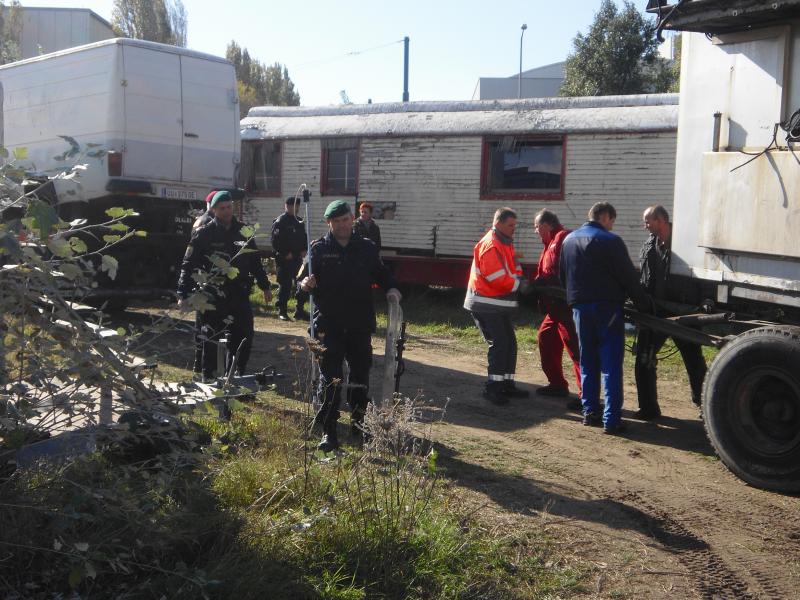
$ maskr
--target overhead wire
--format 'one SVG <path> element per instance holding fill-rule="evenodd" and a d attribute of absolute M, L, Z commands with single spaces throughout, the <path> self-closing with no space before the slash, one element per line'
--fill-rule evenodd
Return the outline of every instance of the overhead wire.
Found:
<path fill-rule="evenodd" d="M 293 71 L 309 65 L 318 64 L 323 64 L 329 62 L 363 54 L 404 42 L 404 39 L 394 41 L 380 45 L 360 50 L 351 51 L 343 54 L 325 58 L 314 59 L 294 66 Z"/>

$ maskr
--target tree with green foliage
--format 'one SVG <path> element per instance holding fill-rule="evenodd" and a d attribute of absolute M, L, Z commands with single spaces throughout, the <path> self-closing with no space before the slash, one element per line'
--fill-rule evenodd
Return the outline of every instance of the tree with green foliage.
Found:
<path fill-rule="evenodd" d="M 277 62 L 269 66 L 257 60 L 252 59 L 247 49 L 239 46 L 235 41 L 231 41 L 226 50 L 226 58 L 234 64 L 239 88 L 240 113 L 243 118 L 251 107 L 261 105 L 286 106 L 297 106 L 300 102 L 300 98 L 290 78 L 286 67 Z"/>
<path fill-rule="evenodd" d="M 629 0 L 624 1 L 621 9 L 611 0 L 604 0 L 587 34 L 578 33 L 573 42 L 573 52 L 566 58 L 565 79 L 560 91 L 561 96 L 594 96 L 666 92 L 675 84 L 670 62 L 658 56 L 658 42 L 655 35 L 655 24 L 644 17 Z"/>
<path fill-rule="evenodd" d="M 21 59 L 20 39 L 22 24 L 20 6 L 19 2 L 15 0 L 11 1 L 8 6 L 5 6 L 3 0 L 0 0 L 0 64 L 4 64 Z"/>
<path fill-rule="evenodd" d="M 112 19 L 112 25 L 116 33 L 122 37 L 145 40 L 186 47 L 187 39 L 187 15 L 186 10 L 181 0 L 114 0 Z"/>

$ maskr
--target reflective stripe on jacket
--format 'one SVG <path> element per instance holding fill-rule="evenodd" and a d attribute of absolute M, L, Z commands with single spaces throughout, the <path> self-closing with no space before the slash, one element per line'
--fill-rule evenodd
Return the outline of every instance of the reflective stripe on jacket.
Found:
<path fill-rule="evenodd" d="M 501 312 L 513 310 L 518 306 L 517 295 L 522 269 L 516 257 L 512 240 L 492 229 L 475 245 L 464 308 L 471 311 L 494 312 Z"/>

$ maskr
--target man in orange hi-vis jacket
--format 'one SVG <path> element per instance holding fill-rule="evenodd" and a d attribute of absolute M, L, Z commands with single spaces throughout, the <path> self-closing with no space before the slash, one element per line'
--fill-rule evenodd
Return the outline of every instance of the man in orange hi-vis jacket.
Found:
<path fill-rule="evenodd" d="M 471 313 L 488 346 L 488 379 L 485 385 L 483 395 L 489 402 L 499 405 L 507 404 L 510 398 L 528 397 L 529 393 L 516 387 L 514 382 L 517 356 L 517 345 L 512 316 L 518 307 L 517 294 L 527 290 L 529 284 L 522 278 L 522 268 L 516 258 L 513 242 L 513 238 L 517 223 L 517 215 L 512 209 L 503 207 L 495 212 L 493 226 L 474 247 L 472 264 L 464 306 Z"/>

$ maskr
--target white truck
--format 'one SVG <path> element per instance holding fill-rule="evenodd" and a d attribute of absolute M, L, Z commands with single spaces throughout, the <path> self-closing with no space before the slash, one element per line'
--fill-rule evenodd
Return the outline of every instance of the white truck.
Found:
<path fill-rule="evenodd" d="M 637 316 L 645 326 L 722 348 L 710 366 L 704 387 L 702 413 L 708 437 L 726 467 L 752 485 L 785 492 L 800 492 L 800 214 L 800 35 L 800 0 L 649 0 L 647 9 L 659 18 L 659 29 L 683 31 L 671 267 L 672 285 L 682 290 L 687 310 L 672 319 Z M 708 332 L 687 328 L 714 324 Z"/>
<path fill-rule="evenodd" d="M 203 199 L 212 190 L 235 190 L 235 177 L 240 155 L 239 110 L 234 66 L 225 59 L 173 46 L 131 39 L 111 39 L 0 66 L 0 142 L 16 163 L 32 176 L 49 177 L 77 161 L 88 166 L 80 175 L 80 187 L 56 179 L 50 195 L 63 219 L 86 218 L 97 223 L 104 219 L 106 209 L 115 205 L 134 209 L 141 215 L 131 225 L 148 231 L 148 237 L 124 242 L 114 254 L 120 262 L 117 280 L 104 282 L 94 296 L 119 299 L 154 296 L 173 288 L 176 270 L 188 239 L 195 209 L 204 208 Z"/>

